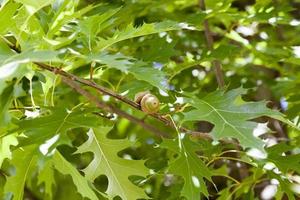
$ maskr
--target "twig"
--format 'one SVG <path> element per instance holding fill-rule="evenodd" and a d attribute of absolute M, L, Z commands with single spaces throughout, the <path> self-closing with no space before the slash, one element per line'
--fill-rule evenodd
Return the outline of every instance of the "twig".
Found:
<path fill-rule="evenodd" d="M 97 107 L 106 111 L 114 113 L 129 120 L 130 121 L 137 124 L 141 126 L 145 129 L 153 133 L 158 136 L 169 137 L 170 137 L 169 134 L 166 133 L 161 131 L 155 127 L 151 125 L 144 122 L 144 121 L 137 118 L 131 115 L 130 115 L 123 111 L 118 109 L 119 108 L 114 107 L 99 100 L 98 98 L 87 91 L 83 89 L 74 81 L 65 77 L 62 78 L 64 82 L 76 91 L 87 98 L 97 106 Z"/>
<path fill-rule="evenodd" d="M 118 94 L 113 91 L 106 88 L 102 86 L 98 85 L 94 82 L 89 80 L 83 79 L 72 74 L 64 71 L 60 69 L 43 63 L 37 62 L 34 63 L 41 68 L 55 73 L 80 83 L 93 88 L 104 94 L 111 96 L 131 106 L 136 109 L 141 110 L 140 105 L 133 101 L 123 96 Z M 184 127 L 179 127 L 179 130 L 182 132 L 193 135 L 197 135 L 198 138 L 212 139 L 210 135 L 206 133 L 190 130 Z M 162 122 L 166 125 L 171 127 L 175 129 L 175 128 L 172 122 L 165 117 L 159 114 L 150 114 L 152 117 Z"/>
<path fill-rule="evenodd" d="M 50 71 L 54 73 L 73 80 L 80 83 L 90 87 L 94 88 L 102 93 L 113 97 L 137 109 L 139 109 L 139 104 L 135 103 L 135 102 L 130 100 L 123 96 L 116 93 L 109 89 L 102 86 L 96 84 L 95 82 L 78 77 L 70 73 L 64 71 L 58 68 L 51 66 L 47 64 L 38 62 L 34 62 L 37 66 L 43 69 Z"/>
<path fill-rule="evenodd" d="M 90 68 L 90 80 L 93 81 L 93 76 L 95 64 L 95 62 L 92 62 Z"/>
<path fill-rule="evenodd" d="M 277 33 L 277 38 L 278 36 L 279 41 L 284 42 L 285 38 L 285 36 L 283 28 L 279 23 L 278 25 L 276 25 L 275 29 Z M 273 0 L 274 5 L 276 10 L 277 10 L 280 5 L 278 1 L 279 0 Z M 278 15 L 278 13 L 276 17 L 280 17 Z"/>
<path fill-rule="evenodd" d="M 215 59 L 212 63 L 214 68 L 217 81 L 220 88 L 223 88 L 225 84 L 223 76 L 222 68 L 221 63 L 219 60 Z M 203 23 L 204 27 L 204 30 L 207 43 L 209 50 L 211 51 L 213 50 L 213 46 L 214 40 L 212 34 L 211 30 L 210 32 L 209 24 L 207 19 L 205 19 Z M 206 0 L 199 0 L 199 6 L 202 11 L 204 11 L 206 10 L 205 1 Z"/>

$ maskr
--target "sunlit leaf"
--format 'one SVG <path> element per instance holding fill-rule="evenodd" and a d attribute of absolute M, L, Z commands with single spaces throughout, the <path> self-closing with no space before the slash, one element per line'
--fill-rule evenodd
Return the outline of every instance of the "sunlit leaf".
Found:
<path fill-rule="evenodd" d="M 139 27 L 135 27 L 132 25 L 127 26 L 124 30 L 120 30 L 116 31 L 112 37 L 105 39 L 101 39 L 98 43 L 98 49 L 102 50 L 107 48 L 112 45 L 121 41 L 126 40 L 132 38 L 158 33 L 167 31 L 178 30 L 182 29 L 182 26 L 181 26 L 177 23 L 169 21 L 168 21 L 163 22 L 150 24 L 143 24 L 143 25 Z"/>
<path fill-rule="evenodd" d="M 70 175 L 79 193 L 84 197 L 86 197 L 92 200 L 96 200 L 98 199 L 95 193 L 91 188 L 89 185 L 88 181 L 81 175 L 73 165 L 66 160 L 65 159 L 59 152 L 55 152 L 54 156 L 53 157 L 53 166 L 61 173 L 65 175 Z"/>
<path fill-rule="evenodd" d="M 250 147 L 259 149 L 263 151 L 263 141 L 253 135 L 253 131 L 257 124 L 258 123 L 249 120 L 262 116 L 266 116 L 285 121 L 282 114 L 280 112 L 272 110 L 266 107 L 265 102 L 246 102 L 241 99 L 241 95 L 247 91 L 241 87 L 224 93 L 223 91 L 217 91 L 202 98 L 187 98 L 186 101 L 195 109 L 184 113 L 185 116 L 184 121 L 190 121 L 203 120 L 208 121 L 214 124 L 214 127 L 211 133 L 215 139 L 232 138 L 237 138 L 242 146 L 245 148 Z"/>
<path fill-rule="evenodd" d="M 10 25 L 13 21 L 12 18 L 14 14 L 19 6 L 18 4 L 13 2 L 14 1 L 8 1 L 10 2 L 4 5 L 6 6 L 1 7 L 0 12 L 0 17 L 1 21 L 0 26 L 0 34 L 2 34 L 6 32 L 6 30 L 8 30 Z"/>
<path fill-rule="evenodd" d="M 102 175 L 106 175 L 108 179 L 108 187 L 106 191 L 110 198 L 112 198 L 118 195 L 123 199 L 128 200 L 140 198 L 147 198 L 142 189 L 134 185 L 129 179 L 129 177 L 134 175 L 139 176 L 146 176 L 148 171 L 144 165 L 144 161 L 137 161 L 125 159 L 118 156 L 118 152 L 130 146 L 130 142 L 123 140 L 113 140 L 106 138 L 106 134 L 111 130 L 111 127 L 101 127 L 94 129 L 90 129 L 88 133 L 89 138 L 85 143 L 80 146 L 76 152 L 77 153 L 94 152 L 94 158 L 90 164 L 83 171 L 88 180 L 94 181 L 98 176 Z"/>
<path fill-rule="evenodd" d="M 53 188 L 55 184 L 54 174 L 54 170 L 52 160 L 48 160 L 50 161 L 47 161 L 39 173 L 38 180 L 38 184 L 44 184 L 45 192 L 48 196 L 49 194 L 49 198 L 52 199 Z"/>
<path fill-rule="evenodd" d="M 3 162 L 6 158 L 11 159 L 12 157 L 12 153 L 10 147 L 12 146 L 16 146 L 18 143 L 17 139 L 15 135 L 11 135 L 1 138 L 0 139 L 0 147 L 1 145 L 0 152 L 0 167 L 1 167 Z"/>
<path fill-rule="evenodd" d="M 26 145 L 34 143 L 39 143 L 39 144 L 44 142 L 55 135 L 60 134 L 64 134 L 68 130 L 73 128 L 82 127 L 88 128 L 93 127 L 97 127 L 105 122 L 110 123 L 103 119 L 98 117 L 90 112 L 83 114 L 84 111 L 79 107 L 75 107 L 70 110 L 63 108 L 59 108 L 53 109 L 49 115 L 32 119 L 28 119 L 22 120 L 16 123 L 19 128 L 15 131 L 23 133 L 27 137 L 19 137 L 20 145 Z"/>
<path fill-rule="evenodd" d="M 19 2 L 23 4 L 27 7 L 28 7 L 29 10 L 34 13 L 36 11 L 40 9 L 45 6 L 49 5 L 53 2 L 55 1 L 53 0 L 37 0 L 33 1 L 29 0 L 17 0 L 17 2 Z"/>
<path fill-rule="evenodd" d="M 29 179 L 33 169 L 36 165 L 37 159 L 36 149 L 37 151 L 36 145 L 32 145 L 23 149 L 18 149 L 13 152 L 13 160 L 12 158 L 11 163 L 15 169 L 15 174 L 11 175 L 7 180 L 4 190 L 5 193 L 12 193 L 13 195 L 13 200 L 23 200 L 24 190 L 25 184 L 27 179 Z"/>

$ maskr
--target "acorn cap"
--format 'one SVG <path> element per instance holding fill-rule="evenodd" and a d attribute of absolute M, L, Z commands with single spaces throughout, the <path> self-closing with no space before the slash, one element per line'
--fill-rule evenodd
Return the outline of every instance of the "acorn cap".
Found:
<path fill-rule="evenodd" d="M 150 94 L 150 92 L 148 91 L 142 91 L 144 92 L 140 92 L 135 95 L 134 101 L 139 104 L 140 104 L 142 99 L 146 94 Z"/>

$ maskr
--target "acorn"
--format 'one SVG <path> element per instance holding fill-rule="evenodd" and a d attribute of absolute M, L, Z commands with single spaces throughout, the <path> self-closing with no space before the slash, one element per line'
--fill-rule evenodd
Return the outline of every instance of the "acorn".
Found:
<path fill-rule="evenodd" d="M 159 100 L 156 96 L 152 94 L 148 91 L 143 91 L 145 92 L 140 92 L 135 95 L 135 97 L 134 101 L 139 104 L 140 104 L 141 108 L 142 111 L 148 114 L 158 113 L 156 112 L 158 112 L 160 108 L 160 104 Z"/>

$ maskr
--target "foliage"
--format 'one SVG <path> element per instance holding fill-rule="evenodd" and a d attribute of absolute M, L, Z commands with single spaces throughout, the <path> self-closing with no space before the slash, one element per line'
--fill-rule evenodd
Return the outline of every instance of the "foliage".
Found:
<path fill-rule="evenodd" d="M 123 199 L 127 200 L 142 199 L 227 199 L 300 199 L 300 93 L 300 56 L 299 37 L 300 29 L 299 0 L 258 0 L 254 1 L 236 0 L 155 0 L 115 0 L 111 1 L 75 0 L 0 0 L 0 195 L 3 200 L 40 199 Z M 136 93 L 148 91 L 157 96 L 161 103 L 159 113 L 145 114 L 134 100 Z"/>

